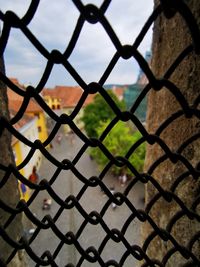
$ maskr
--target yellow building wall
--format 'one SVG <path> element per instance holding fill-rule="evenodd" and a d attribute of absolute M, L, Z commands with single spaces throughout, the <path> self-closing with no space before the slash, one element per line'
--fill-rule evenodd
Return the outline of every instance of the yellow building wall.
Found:
<path fill-rule="evenodd" d="M 51 108 L 52 104 L 52 101 L 50 96 L 44 96 L 44 99 L 47 105 Z"/>
<path fill-rule="evenodd" d="M 50 108 L 55 109 L 60 109 L 60 102 L 61 102 L 59 98 L 53 98 L 52 101 L 52 107 Z"/>
<path fill-rule="evenodd" d="M 48 135 L 46 119 L 45 115 L 43 111 L 39 112 L 39 111 L 37 112 L 28 112 L 28 114 L 32 116 L 37 117 L 37 125 L 39 137 L 40 141 L 43 142 L 47 139 Z"/>
<path fill-rule="evenodd" d="M 12 147 L 14 156 L 15 158 L 15 163 L 17 167 L 23 160 L 22 151 L 21 152 L 20 142 L 18 141 L 14 143 Z M 24 201 L 28 201 L 28 200 L 30 196 L 30 190 L 27 186 L 26 188 L 26 192 L 23 193 L 22 190 L 21 186 L 21 182 L 19 180 L 18 182 L 18 186 L 20 194 L 20 198 L 26 200 Z M 22 167 L 22 169 L 18 171 L 23 175 L 24 175 L 24 170 Z"/>
<path fill-rule="evenodd" d="M 33 121 L 26 126 L 22 133 L 28 139 L 33 142 L 37 139 L 40 139 L 41 141 L 45 141 L 47 137 L 47 129 L 46 127 L 44 113 L 42 112 L 41 116 L 39 116 L 35 117 L 34 121 Z M 18 140 L 16 140 L 16 142 L 12 144 L 13 154 L 14 154 L 16 166 L 17 166 L 22 163 L 25 158 L 29 152 L 30 148 Z M 42 155 L 40 151 L 36 150 L 31 160 L 24 168 L 20 170 L 21 174 L 28 179 L 30 174 L 32 173 L 33 166 L 36 166 L 38 171 L 41 164 L 42 159 Z M 30 196 L 30 190 L 27 186 L 25 189 L 27 190 L 23 193 L 22 190 L 22 186 L 23 186 L 19 180 L 19 185 L 18 183 L 21 199 L 23 199 L 28 200 Z M 38 127 L 40 126 L 42 130 L 40 134 L 38 131 Z"/>
<path fill-rule="evenodd" d="M 46 95 L 45 97 L 44 95 L 44 99 L 46 103 L 52 110 L 59 109 L 61 104 L 61 100 L 59 98 L 48 96 Z"/>
<path fill-rule="evenodd" d="M 21 150 L 19 141 L 17 141 L 13 146 L 13 151 L 15 159 L 16 166 L 17 166 L 21 163 L 23 159 L 22 155 L 22 151 Z M 20 172 L 23 176 L 24 174 L 24 170 L 22 169 L 21 168 Z"/>
<path fill-rule="evenodd" d="M 39 138 L 41 142 L 43 142 L 47 139 L 48 135 L 47 128 L 46 118 L 44 112 L 40 112 L 39 115 L 39 117 L 37 121 L 37 125 L 39 130 Z"/>

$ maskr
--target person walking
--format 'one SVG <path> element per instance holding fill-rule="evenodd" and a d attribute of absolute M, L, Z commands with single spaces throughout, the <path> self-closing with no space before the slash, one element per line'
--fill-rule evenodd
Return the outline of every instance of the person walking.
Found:
<path fill-rule="evenodd" d="M 127 178 L 126 174 L 123 174 L 121 182 L 121 186 L 125 186 L 126 182 L 127 182 Z"/>
<path fill-rule="evenodd" d="M 49 210 L 51 207 L 52 203 L 52 199 L 48 198 L 46 198 L 43 200 L 43 204 L 42 209 L 45 210 Z"/>
<path fill-rule="evenodd" d="M 33 166 L 32 172 L 30 176 L 29 177 L 29 181 L 30 181 L 35 184 L 37 184 L 39 180 L 39 176 L 37 172 L 36 166 Z"/>
<path fill-rule="evenodd" d="M 115 190 L 114 186 L 110 188 L 110 192 L 111 192 L 113 196 L 115 192 Z M 111 204 L 113 210 L 115 210 L 117 206 L 113 201 Z"/>
<path fill-rule="evenodd" d="M 121 174 L 123 175 L 120 175 L 118 179 L 121 186 L 124 187 L 127 181 L 127 177 L 126 174 Z"/>

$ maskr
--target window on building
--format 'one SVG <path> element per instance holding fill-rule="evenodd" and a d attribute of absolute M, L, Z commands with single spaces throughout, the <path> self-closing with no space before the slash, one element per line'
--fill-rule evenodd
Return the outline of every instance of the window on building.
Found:
<path fill-rule="evenodd" d="M 41 132 L 42 131 L 42 127 L 40 126 L 38 126 L 38 132 Z"/>
<path fill-rule="evenodd" d="M 40 114 L 39 113 L 35 113 L 34 116 L 38 117 L 38 120 L 40 118 Z"/>

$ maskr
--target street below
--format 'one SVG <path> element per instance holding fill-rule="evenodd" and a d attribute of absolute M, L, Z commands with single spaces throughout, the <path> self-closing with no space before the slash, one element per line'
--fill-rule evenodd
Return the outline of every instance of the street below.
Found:
<path fill-rule="evenodd" d="M 74 245 L 69 245 L 61 242 L 51 229 L 41 229 L 38 235 L 31 245 L 32 250 L 40 257 L 47 249 L 52 255 L 56 255 L 55 263 L 60 267 L 63 267 L 70 263 L 76 266 L 81 259 L 81 255 Z M 52 188 L 63 201 L 70 195 L 77 197 L 84 185 L 70 170 L 60 172 L 58 176 L 52 185 Z M 84 144 L 77 136 L 73 138 L 62 134 L 62 138 L 59 144 L 56 140 L 52 143 L 53 147 L 49 151 L 57 160 L 61 161 L 64 159 L 68 159 L 72 161 Z M 75 236 L 85 220 L 82 214 L 78 211 L 76 207 L 69 209 L 64 209 L 56 220 L 56 227 L 65 235 L 69 232 L 73 232 Z M 78 240 L 81 247 L 85 250 L 92 246 L 98 251 L 101 244 L 107 234 L 100 224 L 94 225 L 88 222 L 79 235 Z M 107 195 L 102 192 L 99 186 L 95 187 L 88 187 L 78 202 L 87 214 L 94 211 L 100 212 L 108 199 Z M 103 216 L 104 223 L 111 229 L 117 229 L 121 231 L 126 221 L 132 213 L 125 203 L 115 209 L 110 205 Z M 43 200 L 46 198 L 51 198 L 46 191 L 41 191 L 30 207 L 31 210 L 39 220 L 43 219 L 45 215 L 50 215 L 53 219 L 61 207 L 56 201 L 52 199 L 52 204 L 50 210 L 42 210 Z M 110 237 L 100 255 L 104 262 L 114 259 L 118 264 L 127 249 L 122 242 L 116 243 Z M 98 176 L 100 172 L 95 162 L 91 159 L 86 151 L 82 156 L 75 166 L 82 175 L 88 179 L 93 176 Z M 130 245 L 140 245 L 141 234 L 140 229 L 141 223 L 136 217 L 128 226 L 124 232 L 124 236 Z M 143 208 L 144 188 L 144 184 L 138 183 L 132 188 L 127 197 L 137 210 Z M 40 180 L 45 179 L 50 180 L 57 169 L 54 165 L 44 158 L 39 172 Z M 116 192 L 123 192 L 127 186 L 121 186 L 117 178 L 107 173 L 103 179 L 103 181 L 108 188 L 114 187 Z M 123 264 L 124 267 L 137 266 L 137 260 L 130 254 Z M 86 267 L 95 267 L 100 266 L 98 262 L 94 263 L 83 260 L 81 266 Z M 30 222 L 26 222 L 25 227 L 26 232 L 37 227 Z M 36 266 L 35 262 L 28 257 L 28 267 Z M 59 245 L 62 249 L 57 253 L 56 249 Z"/>

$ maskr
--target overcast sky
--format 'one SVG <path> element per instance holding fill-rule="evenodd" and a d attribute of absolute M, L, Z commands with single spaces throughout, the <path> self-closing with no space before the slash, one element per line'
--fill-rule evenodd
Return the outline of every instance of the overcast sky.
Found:
<path fill-rule="evenodd" d="M 28 26 L 31 31 L 48 50 L 49 52 L 55 48 L 63 52 L 67 46 L 70 40 L 78 18 L 80 14 L 78 10 L 71 0 L 41 0 L 37 11 L 32 21 Z M 76 46 L 72 54 L 68 60 L 86 83 L 98 81 L 116 51 L 113 45 L 101 24 L 90 24 L 86 22 L 83 28 Z M 6 71 L 8 77 L 16 77 L 21 83 L 36 86 L 40 79 L 46 64 L 46 59 L 38 53 L 38 51 L 34 48 L 26 37 L 22 34 L 20 30 L 12 30 L 7 45 L 4 57 L 5 57 Z M 153 0 L 112 0 L 110 5 L 105 14 L 105 15 L 123 45 L 133 43 L 145 22 L 153 10 Z M 127 60 L 120 59 L 106 83 L 130 84 L 136 81 L 139 69 L 137 62 L 132 58 Z M 76 81 L 71 77 L 63 67 L 56 64 L 48 81 L 45 87 L 53 87 L 56 85 L 77 85 Z M 30 3 L 30 0 L 0 0 L 0 6 L 2 11 L 13 10 L 20 17 L 24 15 Z M 152 29 L 148 34 L 140 45 L 139 50 L 143 55 L 151 48 Z M 101 5 L 103 1 L 97 0 L 90 1 L 83 0 L 83 4 L 94 3 L 97 7 Z"/>

